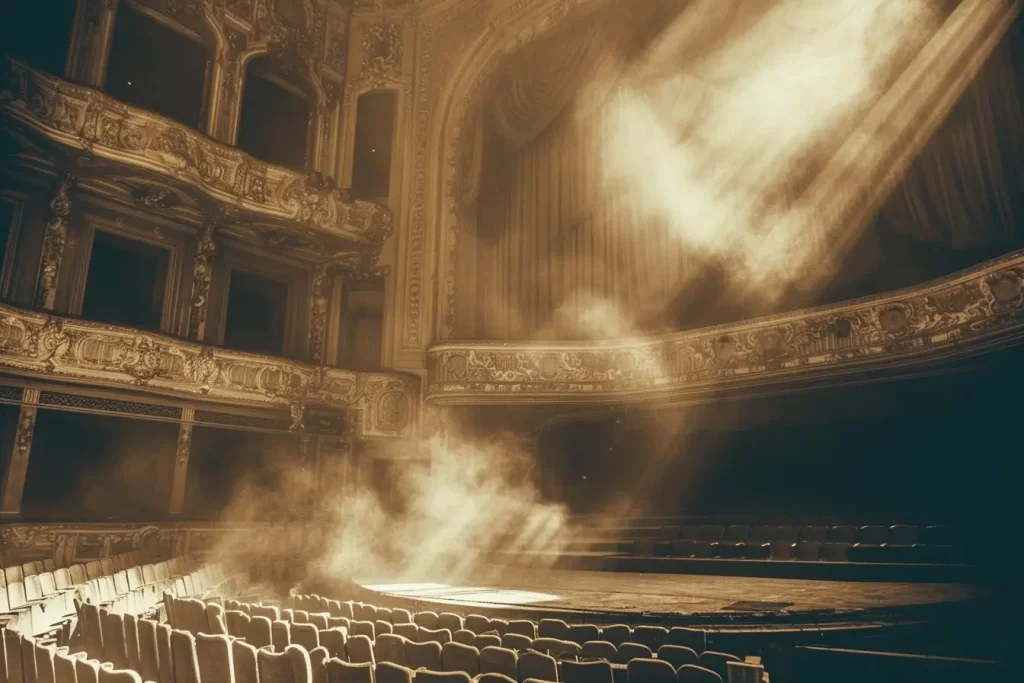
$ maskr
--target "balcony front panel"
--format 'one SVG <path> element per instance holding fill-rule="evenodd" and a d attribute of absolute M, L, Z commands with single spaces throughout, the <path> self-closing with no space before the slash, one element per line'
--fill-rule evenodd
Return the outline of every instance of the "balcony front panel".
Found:
<path fill-rule="evenodd" d="M 218 142 L 186 126 L 151 112 L 128 106 L 95 89 L 70 83 L 43 73 L 14 60 L 4 60 L 0 88 L 0 113 L 12 123 L 69 151 L 124 165 L 128 169 L 188 188 L 225 209 L 258 222 L 273 222 L 290 229 L 299 237 L 312 234 L 351 247 L 335 259 L 352 269 L 372 269 L 393 229 L 391 211 L 376 202 L 350 199 L 347 194 L 318 177 L 256 160 L 236 148 Z"/>
<path fill-rule="evenodd" d="M 1022 294 L 1024 251 L 1019 251 L 940 280 L 869 298 L 726 325 L 637 340 L 578 342 L 457 342 L 435 345 L 428 350 L 427 400 L 437 404 L 619 403 L 682 400 L 698 400 L 733 390 L 818 380 L 909 364 L 941 361 L 951 357 L 976 353 L 992 345 L 1013 343 L 1024 336 L 1024 300 Z"/>
<path fill-rule="evenodd" d="M 308 406 L 325 405 L 359 411 L 361 415 L 354 432 L 362 438 L 394 438 L 412 436 L 416 426 L 420 386 L 419 377 L 392 372 L 360 372 L 305 364 L 278 357 L 232 351 L 191 342 L 174 337 L 66 317 L 0 304 L 0 371 L 26 377 L 110 387 L 121 387 L 169 396 L 253 406 L 287 406 L 292 412 L 295 430 L 301 430 L 304 409 Z"/>

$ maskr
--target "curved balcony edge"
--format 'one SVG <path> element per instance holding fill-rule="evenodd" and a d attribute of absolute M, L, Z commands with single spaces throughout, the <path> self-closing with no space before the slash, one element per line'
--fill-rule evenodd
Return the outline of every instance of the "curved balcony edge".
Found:
<path fill-rule="evenodd" d="M 170 336 L 45 313 L 0 303 L 0 372 L 72 383 L 127 388 L 161 395 L 254 406 L 286 406 L 291 411 L 294 431 L 302 430 L 303 411 L 307 405 L 321 404 L 359 411 L 356 433 L 359 438 L 401 438 L 414 436 L 419 415 L 420 377 L 396 372 L 362 372 L 301 363 L 283 358 L 228 350 L 187 341 Z"/>
<path fill-rule="evenodd" d="M 55 143 L 186 184 L 227 207 L 280 221 L 290 221 L 327 234 L 367 245 L 363 260 L 372 267 L 393 230 L 392 214 L 389 208 L 375 202 L 348 198 L 344 192 L 319 181 L 317 176 L 262 162 L 232 146 L 217 142 L 200 132 L 149 111 L 129 106 L 95 89 L 75 84 L 36 70 L 8 57 L 0 66 L 0 110 L 8 118 Z"/>
<path fill-rule="evenodd" d="M 876 296 L 723 325 L 634 340 L 582 342 L 483 342 L 461 341 L 433 345 L 428 349 L 425 399 L 432 404 L 641 403 L 653 401 L 696 400 L 760 385 L 806 381 L 969 354 L 996 344 L 1009 344 L 1024 336 L 1024 249 L 941 279 Z"/>

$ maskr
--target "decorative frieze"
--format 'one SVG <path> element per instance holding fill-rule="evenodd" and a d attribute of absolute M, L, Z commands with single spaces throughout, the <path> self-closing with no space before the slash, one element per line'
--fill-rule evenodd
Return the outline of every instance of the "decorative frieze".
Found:
<path fill-rule="evenodd" d="M 410 436 L 414 433 L 419 392 L 419 377 L 389 372 L 365 373 L 305 364 L 281 358 L 210 347 L 159 334 L 52 315 L 0 303 L 0 368 L 20 375 L 109 386 L 123 386 L 169 396 L 201 398 L 254 406 L 289 406 L 308 403 L 320 403 L 357 411 L 361 415 L 354 434 L 361 438 Z"/>
<path fill-rule="evenodd" d="M 769 382 L 777 384 L 850 373 L 974 352 L 978 348 L 1024 335 L 1024 251 L 1019 251 L 942 280 L 871 298 L 732 324 L 633 341 L 543 343 L 459 342 L 440 344 L 428 349 L 427 401 L 443 404 L 560 402 L 565 403 L 640 403 L 654 400 L 691 399 Z"/>
<path fill-rule="evenodd" d="M 302 535 L 293 532 L 294 527 L 280 524 L 244 524 L 185 522 L 151 524 L 60 524 L 0 523 L 0 561 L 4 566 L 51 559 L 60 567 L 101 559 L 125 552 L 140 552 L 144 562 L 153 562 L 188 553 L 209 551 L 243 533 L 249 538 L 266 538 L 281 546 L 281 553 L 291 550 L 285 547 L 291 539 L 301 539 Z M 301 543 L 296 541 L 295 552 L 301 551 Z"/>

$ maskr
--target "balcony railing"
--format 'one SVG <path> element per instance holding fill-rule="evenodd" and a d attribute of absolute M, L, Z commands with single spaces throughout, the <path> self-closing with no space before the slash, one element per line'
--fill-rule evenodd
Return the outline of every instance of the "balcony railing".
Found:
<path fill-rule="evenodd" d="M 1022 299 L 1024 251 L 1018 251 L 940 280 L 868 298 L 731 324 L 632 341 L 569 342 L 451 342 L 429 348 L 426 400 L 439 404 L 611 403 L 702 399 L 730 390 L 822 380 L 842 374 L 941 360 L 954 356 L 976 353 L 993 345 L 1012 343 L 1024 336 L 1024 303 Z"/>
<path fill-rule="evenodd" d="M 375 202 L 354 199 L 317 176 L 262 162 L 231 146 L 216 141 L 195 130 L 157 114 L 126 105 L 93 88 L 74 84 L 33 69 L 18 60 L 6 59 L 0 65 L 0 110 L 6 118 L 50 141 L 187 186 L 235 211 L 321 233 L 325 236 L 363 245 L 362 265 L 373 265 L 392 230 L 391 210 Z"/>
<path fill-rule="evenodd" d="M 306 405 L 327 405 L 359 412 L 354 431 L 361 437 L 406 437 L 414 434 L 417 421 L 420 378 L 395 372 L 360 372 L 305 364 L 278 357 L 233 351 L 186 341 L 170 336 L 66 317 L 0 303 L 0 371 L 55 381 L 119 387 L 169 396 L 255 406 L 286 407 L 293 413 L 294 429 L 300 430 Z"/>

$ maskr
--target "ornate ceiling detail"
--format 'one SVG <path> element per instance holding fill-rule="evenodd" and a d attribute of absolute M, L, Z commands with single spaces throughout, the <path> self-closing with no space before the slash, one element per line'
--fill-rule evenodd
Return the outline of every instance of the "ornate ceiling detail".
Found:
<path fill-rule="evenodd" d="M 459 342 L 436 345 L 428 350 L 427 401 L 446 404 L 497 403 L 638 403 L 676 398 L 693 399 L 770 382 L 778 384 L 936 359 L 969 352 L 1024 335 L 1024 250 L 941 280 L 915 288 L 850 302 L 732 324 L 628 342 L 497 343 Z"/>
<path fill-rule="evenodd" d="M 304 364 L 286 359 L 215 348 L 159 334 L 57 316 L 0 304 L 0 369 L 22 375 L 64 381 L 131 388 L 169 396 L 198 398 L 250 405 L 302 407 L 309 404 L 323 404 L 360 411 L 359 437 L 398 437 L 411 435 L 415 427 L 420 383 L 418 377 L 396 373 L 364 373 Z"/>
<path fill-rule="evenodd" d="M 90 153 L 98 159 L 121 164 L 140 174 L 149 174 L 182 184 L 255 220 L 278 223 L 314 231 L 323 236 L 360 244 L 364 253 L 352 256 L 355 260 L 376 262 L 382 244 L 375 236 L 392 223 L 389 209 L 377 203 L 351 199 L 342 191 L 309 175 L 261 162 L 236 149 L 155 114 L 124 105 L 91 88 L 75 85 L 36 71 L 20 63 L 9 61 L 0 86 L 0 110 L 7 118 L 61 146 Z"/>
<path fill-rule="evenodd" d="M 363 27 L 361 31 L 361 67 L 353 85 L 357 90 L 383 88 L 390 84 L 402 82 L 403 42 L 403 24 L 389 21 L 381 21 Z"/>

